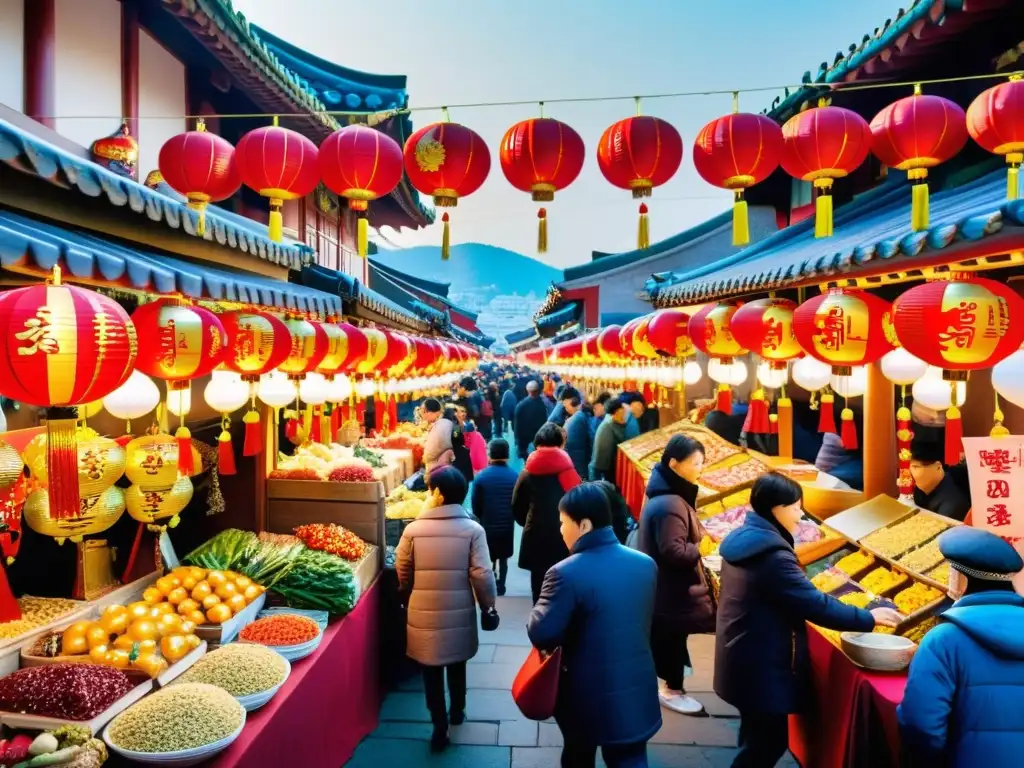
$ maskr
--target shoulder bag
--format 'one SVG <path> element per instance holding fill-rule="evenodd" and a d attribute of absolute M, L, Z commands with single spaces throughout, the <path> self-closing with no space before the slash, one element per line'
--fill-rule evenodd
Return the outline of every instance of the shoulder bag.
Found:
<path fill-rule="evenodd" d="M 534 647 L 514 680 L 512 688 L 513 699 L 524 716 L 532 720 L 542 721 L 551 718 L 555 712 L 561 668 L 562 652 L 560 647 L 548 654 L 543 653 Z"/>

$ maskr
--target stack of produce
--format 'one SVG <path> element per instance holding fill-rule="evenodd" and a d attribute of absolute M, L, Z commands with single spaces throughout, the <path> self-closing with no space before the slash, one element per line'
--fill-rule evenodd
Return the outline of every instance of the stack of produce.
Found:
<path fill-rule="evenodd" d="M 245 641 L 271 647 L 281 647 L 301 645 L 317 638 L 321 634 L 320 625 L 313 619 L 295 614 L 282 613 L 261 618 L 245 627 L 240 634 L 240 638 Z"/>
<path fill-rule="evenodd" d="M 410 435 L 396 432 L 389 436 L 371 441 L 367 440 L 365 442 L 376 447 L 388 450 L 407 450 L 412 452 L 415 467 L 419 467 L 423 464 L 424 440 L 421 438 L 415 438 Z"/>
<path fill-rule="evenodd" d="M 143 593 L 144 601 L 159 608 L 165 601 L 172 606 L 172 611 L 198 624 L 221 624 L 229 620 L 262 595 L 265 589 L 246 575 L 228 570 L 208 570 L 194 566 L 182 566 L 158 579 L 153 586 Z M 204 620 L 199 620 L 202 613 Z"/>
<path fill-rule="evenodd" d="M 904 574 L 897 571 L 892 571 L 884 567 L 880 567 L 873 570 L 860 580 L 860 584 L 867 591 L 877 595 L 882 593 L 906 581 L 908 577 Z"/>
<path fill-rule="evenodd" d="M 349 448 L 336 443 L 329 446 L 316 443 L 307 443 L 296 448 L 295 454 L 291 456 L 279 454 L 276 468 L 269 477 L 276 479 L 313 480 L 327 480 L 335 470 L 346 468 L 366 468 L 372 473 L 373 468 L 385 466 L 380 454 L 363 447 Z"/>
<path fill-rule="evenodd" d="M 411 491 L 404 485 L 399 485 L 385 500 L 385 514 L 388 519 L 414 519 L 418 517 L 425 507 L 428 491 Z"/>
<path fill-rule="evenodd" d="M 310 549 L 326 552 L 343 558 L 347 560 L 357 562 L 365 556 L 367 548 L 366 543 L 355 534 L 342 526 L 334 524 L 310 524 L 297 527 L 295 531 L 296 536 Z"/>
<path fill-rule="evenodd" d="M 869 553 L 858 551 L 845 556 L 834 565 L 837 569 L 850 576 L 858 573 L 868 567 L 874 564 L 875 560 L 874 556 Z"/>
<path fill-rule="evenodd" d="M 200 683 L 217 686 L 237 698 L 265 692 L 282 684 L 288 675 L 289 665 L 281 655 L 263 645 L 243 643 L 232 643 L 207 654 L 173 683 L 172 687 L 179 684 Z"/>
<path fill-rule="evenodd" d="M 948 528 L 948 522 L 935 516 L 919 513 L 888 527 L 875 531 L 863 539 L 861 543 L 890 558 L 900 557 L 915 547 L 928 541 Z"/>
<path fill-rule="evenodd" d="M 41 768 L 45 766 L 59 766 L 63 768 L 99 768 L 108 758 L 106 746 L 102 741 L 93 737 L 88 727 L 67 725 L 37 735 L 34 739 L 24 734 L 17 734 L 10 740 L 0 740 L 0 765 L 16 768 Z"/>
<path fill-rule="evenodd" d="M 170 686 L 144 698 L 117 716 L 107 728 L 106 736 L 112 744 L 121 749 L 143 753 L 165 753 L 200 748 L 227 738 L 238 730 L 245 721 L 245 710 L 233 696 L 215 685 L 193 683 Z"/>
<path fill-rule="evenodd" d="M 329 474 L 327 479 L 332 482 L 348 482 L 352 483 L 361 482 L 373 482 L 377 479 L 372 468 L 368 467 L 351 465 L 347 465 L 334 468 Z"/>
<path fill-rule="evenodd" d="M 356 444 L 353 449 L 353 454 L 356 459 L 361 459 L 367 462 L 373 468 L 381 469 L 388 465 L 382 453 L 371 449 L 363 444 Z"/>
<path fill-rule="evenodd" d="M 87 721 L 103 712 L 132 690 L 134 684 L 124 672 L 110 667 L 87 664 L 53 664 L 21 669 L 0 680 L 0 711 L 13 712 L 77 721 Z"/>
<path fill-rule="evenodd" d="M 27 596 L 18 599 L 18 604 L 22 615 L 21 619 L 0 623 L 0 640 L 4 640 L 16 638 L 38 628 L 53 623 L 83 607 L 82 603 L 64 599 L 40 598 Z"/>
<path fill-rule="evenodd" d="M 323 610 L 333 615 L 345 615 L 351 611 L 358 597 L 355 576 L 350 566 L 337 556 L 305 547 L 291 569 L 273 585 L 273 589 L 290 607 L 304 609 Z"/>
<path fill-rule="evenodd" d="M 265 534 L 257 535 L 251 532 L 234 529 L 227 529 L 194 550 L 184 559 L 186 563 L 204 568 L 241 573 L 258 585 L 269 587 L 290 568 L 305 546 L 295 537 L 276 537 Z"/>
<path fill-rule="evenodd" d="M 906 615 L 910 615 L 942 598 L 943 593 L 923 583 L 915 583 L 910 587 L 898 593 L 893 600 L 899 611 Z"/>

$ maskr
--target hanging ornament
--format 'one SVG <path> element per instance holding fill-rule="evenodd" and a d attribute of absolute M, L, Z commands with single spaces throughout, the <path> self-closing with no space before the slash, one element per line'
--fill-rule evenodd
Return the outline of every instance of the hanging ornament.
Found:
<path fill-rule="evenodd" d="M 20 402 L 47 409 L 47 442 L 51 512 L 55 519 L 73 518 L 80 512 L 78 485 L 75 481 L 77 461 L 75 434 L 78 416 L 75 406 L 96 401 L 115 390 L 128 379 L 135 363 L 138 347 L 135 327 L 124 310 L 113 300 L 95 292 L 62 284 L 60 268 L 54 268 L 51 282 L 8 291 L 0 299 L 0 325 L 6 336 L 4 347 L 0 352 L 0 394 Z"/>
<path fill-rule="evenodd" d="M 160 392 L 153 380 L 140 371 L 134 370 L 128 380 L 102 400 L 103 407 L 113 416 L 126 422 L 125 434 L 131 434 L 131 420 L 141 418 L 154 411 L 160 401 Z"/>
<path fill-rule="evenodd" d="M 693 150 L 694 167 L 706 183 L 734 191 L 733 224 L 733 246 L 747 245 L 750 240 L 747 204 L 744 198 L 744 191 L 768 178 L 778 168 L 783 148 L 782 131 L 776 122 L 761 114 L 739 113 L 738 94 L 734 94 L 733 113 L 716 119 L 705 125 L 697 135 Z"/>
<path fill-rule="evenodd" d="M 471 194 L 480 188 L 489 174 L 491 164 L 490 153 L 485 142 L 477 133 L 457 123 L 448 122 L 446 109 L 444 122 L 430 124 L 418 130 L 407 139 L 403 150 L 404 168 L 413 187 L 423 194 L 431 196 L 436 206 L 444 208 L 457 206 L 458 200 Z M 442 216 L 443 226 L 442 260 L 450 258 L 450 233 L 449 216 L 446 211 Z"/>
<path fill-rule="evenodd" d="M 717 364 L 730 366 L 735 358 L 748 352 L 736 339 L 731 332 L 731 321 L 739 308 L 739 304 L 723 302 L 705 306 L 690 318 L 688 330 L 691 341 L 696 348 L 712 358 L 708 368 L 708 376 L 719 383 L 717 394 L 717 409 L 727 414 L 732 414 L 732 379 L 726 375 L 716 378 L 711 363 L 716 363 L 714 370 L 721 370 Z M 746 381 L 746 366 L 740 363 L 744 372 L 742 380 Z"/>
<path fill-rule="evenodd" d="M 383 332 L 377 328 L 367 327 L 360 329 L 367 342 L 367 353 L 363 360 L 357 365 L 356 372 L 360 374 L 381 374 L 380 364 L 387 354 L 387 339 Z"/>
<path fill-rule="evenodd" d="M 1019 198 L 1019 169 L 1024 160 L 1024 81 L 1020 74 L 1014 74 L 1007 82 L 999 84 L 982 92 L 971 104 L 966 111 L 966 123 L 969 134 L 982 148 L 991 153 L 1004 156 L 1008 166 L 1007 187 L 1007 199 L 1014 200 Z"/>
<path fill-rule="evenodd" d="M 966 144 L 968 137 L 965 113 L 956 103 L 938 96 L 922 94 L 921 85 L 915 85 L 913 95 L 899 100 L 887 106 L 869 123 L 872 134 L 872 153 L 883 163 L 891 168 L 906 172 L 912 184 L 912 211 L 911 218 L 913 231 L 923 231 L 929 228 L 929 193 L 927 181 L 928 170 L 953 158 Z"/>
<path fill-rule="evenodd" d="M 738 344 L 768 362 L 774 370 L 786 370 L 786 362 L 802 356 L 802 350 L 794 332 L 794 312 L 797 306 L 795 302 L 785 299 L 767 298 L 750 302 L 738 308 L 732 317 L 730 324 L 730 330 Z"/>
<path fill-rule="evenodd" d="M 189 475 L 181 469 L 180 460 L 182 445 L 174 438 L 163 433 L 138 437 L 126 446 L 127 463 L 124 474 L 132 484 L 125 492 L 125 502 L 129 515 L 139 523 L 152 524 L 168 518 L 170 528 L 178 525 L 178 516 L 192 498 L 193 485 Z M 195 449 L 189 444 L 189 463 L 201 469 L 202 461 Z"/>
<path fill-rule="evenodd" d="M 173 190 L 186 197 L 188 206 L 199 215 L 195 233 L 201 237 L 206 234 L 206 209 L 209 204 L 231 198 L 241 186 L 241 180 L 234 162 L 235 149 L 229 142 L 217 135 L 207 131 L 204 119 L 198 118 L 195 130 L 176 135 L 165 142 L 159 152 L 158 165 L 162 178 Z"/>
<path fill-rule="evenodd" d="M 390 194 L 401 181 L 403 173 L 403 156 L 401 146 L 386 134 L 362 124 L 354 124 L 339 129 L 325 139 L 320 146 L 318 158 L 319 173 L 327 187 L 338 195 L 347 199 L 349 209 L 355 211 L 358 217 L 357 234 L 358 253 L 362 257 L 367 257 L 369 228 L 367 214 L 369 203 Z"/>
<path fill-rule="evenodd" d="M 903 387 L 909 386 L 925 375 L 928 368 L 927 363 L 911 354 L 901 347 L 897 347 L 883 356 L 880 361 L 880 368 L 883 376 L 894 384 Z"/>
<path fill-rule="evenodd" d="M 313 192 L 319 183 L 318 152 L 316 145 L 302 134 L 279 126 L 278 118 L 274 116 L 273 125 L 261 127 L 248 132 L 239 141 L 235 150 L 235 163 L 242 183 L 260 195 L 269 199 L 268 235 L 272 241 L 281 242 L 283 235 L 282 207 L 286 200 L 300 200 Z"/>
<path fill-rule="evenodd" d="M 294 381 L 300 381 L 308 373 L 315 371 L 329 351 L 330 342 L 322 324 L 295 315 L 286 317 L 284 322 L 291 337 L 291 344 L 289 354 L 278 366 L 278 370 L 286 374 Z"/>
<path fill-rule="evenodd" d="M 633 332 L 632 342 L 634 351 L 638 357 L 649 360 L 653 360 L 659 358 L 659 353 L 649 339 L 649 327 L 650 323 L 653 318 L 653 314 L 642 317 Z M 579 352 L 576 359 L 582 359 L 582 340 L 578 340 Z"/>
<path fill-rule="evenodd" d="M 782 126 L 783 144 L 781 164 L 785 172 L 796 179 L 813 184 L 816 191 L 815 238 L 830 237 L 833 233 L 833 208 L 831 191 L 834 180 L 846 177 L 855 170 L 867 159 L 872 143 L 872 134 L 868 124 L 858 113 L 839 107 L 828 106 L 825 100 L 821 100 L 818 107 L 809 109 L 795 115 Z"/>
<path fill-rule="evenodd" d="M 897 347 L 882 357 L 879 364 L 883 376 L 894 384 L 900 387 L 900 404 L 896 413 L 897 427 L 898 473 L 897 482 L 901 498 L 912 498 L 914 482 L 909 470 L 911 455 L 911 444 L 913 437 L 911 412 L 906 403 L 906 388 L 922 378 L 930 368 L 925 362 L 914 356 L 901 347 Z"/>
<path fill-rule="evenodd" d="M 654 313 L 648 325 L 647 332 L 648 339 L 658 352 L 676 359 L 681 360 L 693 354 L 694 348 L 689 336 L 688 326 L 690 317 L 686 312 L 676 309 L 665 309 Z"/>
<path fill-rule="evenodd" d="M 230 414 L 244 406 L 250 399 L 249 388 L 238 373 L 230 370 L 217 370 L 211 373 L 210 380 L 204 390 L 204 399 L 207 405 L 221 416 L 221 424 L 222 430 L 218 437 L 218 471 L 220 475 L 231 475 L 237 473 L 230 429 Z"/>
<path fill-rule="evenodd" d="M 618 325 L 609 325 L 602 329 L 598 335 L 597 346 L 599 355 L 602 361 L 609 363 L 619 363 L 624 354 L 624 349 L 621 342 L 621 335 L 622 327 Z"/>
<path fill-rule="evenodd" d="M 683 156 L 683 143 L 680 134 L 670 123 L 655 117 L 639 115 L 639 99 L 637 99 L 637 115 L 618 121 L 607 128 L 602 135 L 597 147 L 598 166 L 608 182 L 619 188 L 631 191 L 634 199 L 649 198 L 654 188 L 667 183 L 679 169 Z M 648 248 L 650 242 L 647 204 L 640 203 L 637 249 Z"/>
<path fill-rule="evenodd" d="M 507 130 L 502 140 L 499 154 L 502 171 L 510 184 L 518 190 L 531 193 L 533 202 L 549 202 L 554 200 L 556 192 L 569 186 L 578 176 L 585 160 L 585 147 L 582 139 L 576 131 L 561 121 L 541 116 L 516 123 Z M 538 252 L 543 254 L 547 249 L 547 233 L 546 208 L 540 208 L 538 212 L 539 221 Z"/>

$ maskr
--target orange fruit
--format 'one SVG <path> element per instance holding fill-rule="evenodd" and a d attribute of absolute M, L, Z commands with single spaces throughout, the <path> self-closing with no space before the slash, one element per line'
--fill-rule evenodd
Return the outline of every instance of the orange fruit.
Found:
<path fill-rule="evenodd" d="M 206 597 L 213 593 L 210 584 L 206 581 L 201 581 L 196 584 L 191 593 L 192 599 L 201 602 Z"/>
<path fill-rule="evenodd" d="M 107 651 L 104 658 L 104 663 L 118 669 L 124 669 L 128 668 L 130 661 L 130 652 L 121 649 Z"/>
<path fill-rule="evenodd" d="M 202 601 L 202 607 L 208 611 L 208 610 L 221 603 L 221 599 L 215 595 L 207 595 Z"/>
<path fill-rule="evenodd" d="M 210 571 L 207 575 L 206 580 L 212 588 L 216 588 L 226 583 L 227 581 L 227 575 L 222 571 L 218 571 Z"/>
<path fill-rule="evenodd" d="M 155 605 L 151 614 L 154 619 L 161 615 L 168 614 L 172 614 L 176 612 L 176 609 L 174 605 L 165 602 Z"/>
<path fill-rule="evenodd" d="M 186 591 L 191 592 L 200 581 L 190 575 L 182 579 L 182 586 Z"/>
<path fill-rule="evenodd" d="M 127 613 L 127 607 L 118 604 L 106 605 L 102 610 L 101 615 Z"/>
<path fill-rule="evenodd" d="M 176 636 L 165 636 L 161 641 L 160 646 L 160 650 L 164 658 L 173 663 L 179 660 L 189 653 L 191 649 L 185 635 L 178 635 Z"/>
<path fill-rule="evenodd" d="M 246 607 L 247 603 L 243 595 L 239 594 L 236 594 L 229 597 L 225 602 L 231 609 L 233 613 L 238 613 Z"/>
<path fill-rule="evenodd" d="M 107 645 L 109 642 L 109 633 L 97 623 L 89 627 L 85 634 L 85 638 L 90 649 L 102 645 Z"/>
<path fill-rule="evenodd" d="M 231 609 L 225 603 L 217 603 L 207 610 L 206 616 L 210 623 L 216 624 L 220 624 L 231 619 L 232 615 Z"/>
<path fill-rule="evenodd" d="M 190 566 L 190 576 L 198 581 L 205 579 L 207 574 L 207 570 L 200 567 L 194 566 Z"/>
<path fill-rule="evenodd" d="M 189 593 L 184 587 L 177 587 L 167 595 L 167 602 L 176 606 L 185 600 L 189 598 Z"/>
<path fill-rule="evenodd" d="M 202 644 L 202 640 L 198 636 L 194 634 L 190 634 L 185 636 L 187 642 L 191 650 L 197 648 Z"/>
<path fill-rule="evenodd" d="M 143 591 L 143 601 L 150 604 L 155 604 L 163 601 L 164 595 L 157 587 L 150 587 Z"/>
<path fill-rule="evenodd" d="M 159 636 L 159 632 L 157 624 L 153 620 L 147 619 L 141 619 L 132 623 L 129 627 L 127 633 L 129 637 L 138 642 L 146 640 L 156 640 Z"/>
<path fill-rule="evenodd" d="M 215 593 L 221 600 L 225 601 L 233 595 L 238 594 L 239 591 L 235 584 L 231 582 L 226 582 L 216 588 Z"/>
<path fill-rule="evenodd" d="M 73 655 L 86 654 L 90 649 L 85 633 L 73 632 L 73 627 L 65 631 L 62 637 L 61 650 L 61 655 Z"/>
<path fill-rule="evenodd" d="M 234 584 L 238 587 L 239 590 L 243 590 L 252 584 L 252 580 L 247 577 L 242 575 L 238 575 L 234 580 Z"/>
<path fill-rule="evenodd" d="M 177 609 L 178 613 L 183 616 L 186 616 L 200 607 L 200 604 L 196 601 L 190 598 L 189 598 L 178 604 Z"/>
<path fill-rule="evenodd" d="M 189 615 L 186 618 L 193 623 L 197 625 L 202 625 L 207 623 L 205 614 L 201 609 L 196 609 Z"/>
<path fill-rule="evenodd" d="M 108 634 L 119 635 L 125 632 L 129 624 L 129 617 L 127 613 L 111 614 L 103 614 L 98 623 Z"/>
<path fill-rule="evenodd" d="M 156 579 L 155 586 L 160 594 L 165 596 L 178 586 L 180 586 L 180 580 L 170 576 L 164 576 Z"/>
<path fill-rule="evenodd" d="M 176 614 L 168 614 L 160 617 L 156 624 L 161 637 L 177 634 L 181 633 L 182 617 Z"/>
<path fill-rule="evenodd" d="M 247 603 L 253 602 L 261 593 L 260 588 L 253 584 L 251 584 L 244 589 L 243 595 Z"/>
<path fill-rule="evenodd" d="M 90 661 L 95 664 L 104 664 L 106 656 L 109 650 L 107 646 L 103 645 L 94 647 L 89 650 Z"/>
<path fill-rule="evenodd" d="M 180 634 L 185 635 L 193 634 L 195 632 L 196 626 L 195 622 L 192 621 L 183 617 L 183 619 L 179 629 Z"/>
<path fill-rule="evenodd" d="M 130 621 L 142 618 L 148 618 L 151 614 L 152 605 L 144 602 L 136 602 L 131 604 L 127 607 L 127 611 Z"/>

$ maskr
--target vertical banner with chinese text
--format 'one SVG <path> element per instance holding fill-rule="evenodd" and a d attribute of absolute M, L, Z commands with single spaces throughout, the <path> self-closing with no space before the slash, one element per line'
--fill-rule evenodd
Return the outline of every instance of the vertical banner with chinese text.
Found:
<path fill-rule="evenodd" d="M 971 493 L 973 525 L 1010 540 L 1024 539 L 1024 442 L 1024 436 L 1008 436 L 999 438 L 981 437 L 963 439 Z"/>

